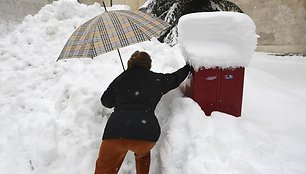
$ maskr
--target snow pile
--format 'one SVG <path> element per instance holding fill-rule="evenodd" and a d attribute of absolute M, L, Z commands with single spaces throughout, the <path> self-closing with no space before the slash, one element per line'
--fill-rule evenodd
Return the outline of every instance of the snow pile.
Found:
<path fill-rule="evenodd" d="M 179 38 L 178 38 L 181 49 L 185 59 L 193 64 L 196 69 L 202 66 L 208 68 L 217 66 L 226 68 L 229 67 L 237 67 L 242 66 L 246 67 L 256 48 L 257 40 L 257 36 L 255 32 L 255 25 L 251 18 L 244 14 L 236 12 L 203 12 L 199 13 L 194 13 L 185 15 L 180 18 L 178 26 Z"/>
<path fill-rule="evenodd" d="M 56 61 L 65 43 L 76 28 L 83 23 L 105 10 L 99 4 L 89 5 L 80 4 L 75 0 L 61 0 L 45 6 L 34 16 L 28 15 L 24 20 L 15 30 L 0 39 L 0 133 L 0 174 L 7 174 L 24 174 L 31 173 L 58 174 L 93 173 L 94 168 L 105 123 L 111 111 L 103 107 L 100 102 L 100 96 L 112 80 L 123 71 L 117 51 L 102 55 L 93 60 L 89 59 L 77 59 Z M 153 70 L 160 72 L 170 72 L 183 65 L 184 61 L 176 50 L 166 50 L 170 47 L 165 44 L 160 44 L 155 38 L 151 42 L 147 42 L 120 49 L 124 63 L 135 50 L 145 50 L 155 57 L 153 61 Z M 129 157 L 121 171 L 126 172 L 134 169 L 134 157 Z M 130 10 L 127 5 L 116 5 L 107 10 Z M 176 60 L 179 56 L 181 60 Z"/>
<path fill-rule="evenodd" d="M 16 21 L 12 21 L 4 20 L 0 18 L 0 37 L 2 37 L 6 35 L 15 29 L 15 27 L 17 24 L 17 22 Z"/>
<path fill-rule="evenodd" d="M 100 105 L 99 97 L 111 80 L 122 71 L 118 59 L 106 59 L 104 63 L 95 63 L 91 60 L 80 60 L 56 62 L 58 56 L 65 43 L 75 29 L 80 25 L 105 10 L 99 4 L 89 5 L 80 4 L 75 0 L 61 0 L 45 6 L 34 16 L 28 15 L 20 25 L 16 26 L 15 30 L 0 39 L 0 126 L 0 174 L 7 174 L 12 173 L 16 174 L 39 173 L 91 173 L 95 163 L 104 123 L 107 117 L 101 117 L 102 113 L 110 113 Z M 108 10 L 124 9 L 128 10 L 129 6 L 117 5 Z M 99 71 L 101 69 L 107 72 L 111 70 L 112 74 Z M 76 163 L 79 167 L 73 167 Z"/>
<path fill-rule="evenodd" d="M 74 174 L 93 173 L 104 127 L 111 110 L 104 108 L 99 101 L 101 95 L 109 84 L 122 70 L 118 54 L 114 51 L 100 56 L 95 59 L 73 59 L 55 62 L 67 39 L 78 26 L 104 10 L 99 4 L 88 6 L 79 4 L 74 0 L 60 0 L 46 6 L 35 16 L 29 16 L 12 32 L 0 39 L 0 174 Z M 306 60 L 301 57 L 276 57 L 255 53 L 246 72 L 242 117 L 238 118 L 217 112 L 212 113 L 212 117 L 206 117 L 195 102 L 188 98 L 184 98 L 179 89 L 172 91 L 163 97 L 155 111 L 161 125 L 162 131 L 161 137 L 156 146 L 152 151 L 152 159 L 151 174 L 200 174 L 204 173 L 225 174 L 277 174 L 281 173 L 290 174 L 306 173 L 306 137 L 305 133 L 306 117 L 306 78 L 305 74 Z M 146 50 L 152 57 L 152 71 L 167 73 L 174 71 L 186 63 L 178 47 L 170 47 L 154 39 L 120 49 L 125 64 L 135 50 Z M 129 152 L 118 174 L 135 173 L 134 155 Z M 126 6 L 114 6 L 108 10 L 121 9 L 130 9 Z"/>

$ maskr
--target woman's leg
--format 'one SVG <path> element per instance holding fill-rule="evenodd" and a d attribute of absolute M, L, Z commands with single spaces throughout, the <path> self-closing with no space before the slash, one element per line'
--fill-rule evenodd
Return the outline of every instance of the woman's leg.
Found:
<path fill-rule="evenodd" d="M 128 144 L 129 150 L 133 151 L 135 156 L 137 174 L 147 174 L 149 173 L 150 163 L 150 150 L 154 147 L 155 143 L 155 142 L 146 141 L 134 140 L 129 140 Z"/>
<path fill-rule="evenodd" d="M 121 140 L 103 140 L 101 144 L 101 145 L 98 158 L 96 162 L 96 165 L 95 174 L 117 174 L 123 161 L 128 150 L 126 147 L 126 142 Z"/>
<path fill-rule="evenodd" d="M 148 153 L 141 154 L 137 154 L 135 153 L 136 168 L 137 174 L 147 174 L 149 173 L 150 163 L 150 152 L 146 152 Z"/>

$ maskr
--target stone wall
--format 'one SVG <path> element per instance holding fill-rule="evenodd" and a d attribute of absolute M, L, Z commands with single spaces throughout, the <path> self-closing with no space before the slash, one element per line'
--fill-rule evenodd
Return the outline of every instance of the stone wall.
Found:
<path fill-rule="evenodd" d="M 287 53 L 301 53 L 306 54 L 306 0 L 239 0 L 231 0 L 236 4 L 247 14 L 253 19 L 256 24 L 257 30 L 258 35 L 260 36 L 258 46 L 258 51 L 270 52 Z"/>
<path fill-rule="evenodd" d="M 53 2 L 53 0 L 0 0 L 0 18 L 3 20 L 7 20 L 22 21 L 25 16 L 29 14 L 33 15 L 37 13 L 40 9 L 48 3 Z"/>

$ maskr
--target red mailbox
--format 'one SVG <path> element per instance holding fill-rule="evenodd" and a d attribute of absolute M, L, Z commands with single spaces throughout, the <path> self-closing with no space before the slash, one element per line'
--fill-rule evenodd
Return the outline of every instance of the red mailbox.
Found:
<path fill-rule="evenodd" d="M 213 111 L 218 111 L 226 113 L 235 116 L 241 116 L 242 102 L 243 93 L 244 73 L 244 67 L 234 68 L 228 68 L 224 69 L 217 67 L 208 69 L 203 68 L 197 71 L 193 71 L 189 78 L 190 82 L 190 86 L 186 90 L 186 95 L 190 97 L 198 103 L 207 116 L 210 116 Z"/>

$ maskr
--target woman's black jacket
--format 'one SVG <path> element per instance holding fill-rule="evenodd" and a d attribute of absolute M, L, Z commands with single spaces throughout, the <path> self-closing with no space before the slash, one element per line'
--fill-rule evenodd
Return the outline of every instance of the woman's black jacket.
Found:
<path fill-rule="evenodd" d="M 186 65 L 173 73 L 165 74 L 152 72 L 152 71 L 139 67 L 135 67 L 132 69 L 128 69 L 118 76 L 109 86 L 102 96 L 101 101 L 104 106 L 110 108 L 114 107 L 114 111 L 111 115 L 106 125 L 103 136 L 103 139 L 130 139 L 152 141 L 156 142 L 160 135 L 160 127 L 157 119 L 154 113 L 156 107 L 162 96 L 171 90 L 178 87 L 182 81 L 186 78 L 190 70 L 190 65 Z"/>

